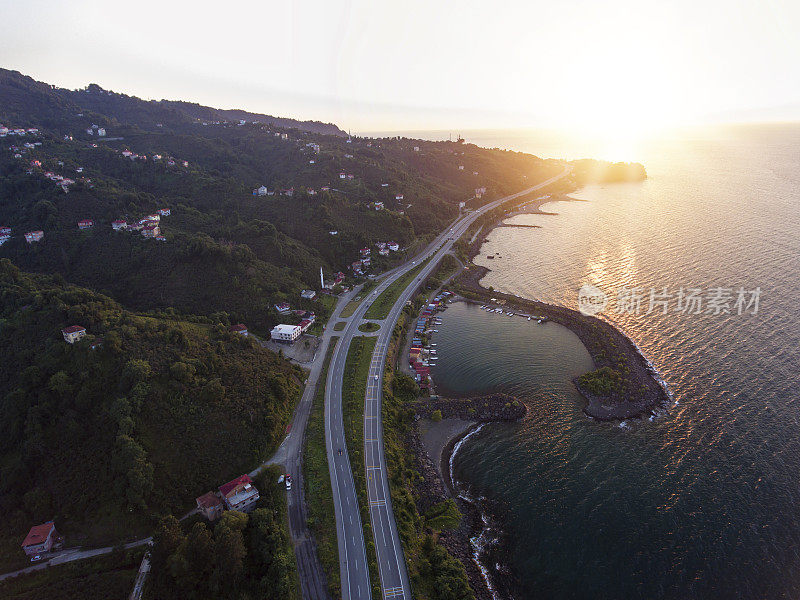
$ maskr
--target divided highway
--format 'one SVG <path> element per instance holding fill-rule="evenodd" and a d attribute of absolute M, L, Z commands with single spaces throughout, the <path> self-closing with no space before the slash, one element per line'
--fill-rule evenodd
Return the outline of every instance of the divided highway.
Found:
<path fill-rule="evenodd" d="M 505 202 L 521 197 L 553 183 L 569 172 L 566 168 L 561 174 L 521 191 L 490 203 L 462 217 L 441 234 L 414 260 L 392 270 L 383 276 L 380 283 L 362 302 L 347 323 L 335 348 L 328 374 L 325 397 L 326 444 L 334 499 L 343 599 L 371 599 L 371 588 L 360 514 L 354 480 L 345 442 L 342 413 L 342 384 L 347 354 L 353 337 L 360 334 L 357 328 L 369 307 L 386 288 L 429 257 L 433 257 L 400 295 L 382 325 L 370 364 L 365 401 L 364 422 L 364 451 L 368 499 L 382 590 L 384 599 L 412 599 L 412 594 L 403 551 L 392 508 L 384 451 L 381 411 L 383 375 L 387 350 L 392 331 L 406 302 L 413 297 L 421 283 L 428 277 L 455 242 L 479 216 Z"/>

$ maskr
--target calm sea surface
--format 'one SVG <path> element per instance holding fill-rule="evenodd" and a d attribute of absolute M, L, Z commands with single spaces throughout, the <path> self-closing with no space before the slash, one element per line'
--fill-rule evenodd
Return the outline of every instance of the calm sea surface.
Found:
<path fill-rule="evenodd" d="M 524 598 L 796 598 L 800 596 L 800 191 L 800 126 L 738 128 L 650 142 L 623 156 L 645 163 L 650 177 L 645 183 L 592 186 L 572 195 L 582 201 L 551 203 L 542 208 L 558 215 L 524 215 L 509 221 L 541 228 L 499 228 L 490 233 L 476 262 L 492 269 L 482 283 L 503 291 L 576 308 L 579 286 L 591 282 L 611 297 L 604 315 L 632 338 L 667 381 L 677 403 L 667 415 L 653 421 L 630 421 L 624 426 L 591 422 L 584 415 L 570 378 L 589 368 L 590 360 L 578 339 L 562 327 L 487 313 L 460 303 L 445 311 L 436 341 L 441 358 L 433 373 L 438 382 L 456 393 L 502 388 L 526 401 L 530 415 L 522 424 L 488 426 L 462 446 L 454 461 L 455 476 L 472 495 L 485 497 L 505 513 L 507 559 Z M 758 314 L 685 314 L 675 311 L 678 288 L 699 288 L 704 298 L 715 287 L 751 290 L 761 288 Z M 502 132 L 465 134 L 469 141 L 558 157 L 602 156 L 602 150 Z M 617 295 L 626 288 L 642 288 L 641 314 L 617 313 Z M 672 294 L 668 314 L 647 311 L 651 286 Z"/>

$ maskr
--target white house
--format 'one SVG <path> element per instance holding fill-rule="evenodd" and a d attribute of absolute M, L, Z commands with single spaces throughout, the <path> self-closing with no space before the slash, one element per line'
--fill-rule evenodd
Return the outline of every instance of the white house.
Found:
<path fill-rule="evenodd" d="M 398 251 L 399 249 L 399 244 L 395 242 L 388 242 L 387 244 L 387 248 L 392 251 Z"/>
<path fill-rule="evenodd" d="M 73 325 L 61 330 L 64 339 L 67 343 L 72 344 L 82 338 L 86 335 L 86 330 L 83 326 Z"/>
<path fill-rule="evenodd" d="M 398 201 L 402 201 L 404 198 L 405 197 L 401 194 L 397 194 L 395 197 L 395 200 Z"/>
<path fill-rule="evenodd" d="M 297 325 L 280 324 L 271 330 L 271 339 L 277 341 L 291 343 L 295 341 L 302 333 L 301 327 Z"/>
<path fill-rule="evenodd" d="M 305 289 L 301 291 L 301 297 L 305 299 L 313 300 L 316 296 L 316 292 L 313 290 L 305 290 Z"/>

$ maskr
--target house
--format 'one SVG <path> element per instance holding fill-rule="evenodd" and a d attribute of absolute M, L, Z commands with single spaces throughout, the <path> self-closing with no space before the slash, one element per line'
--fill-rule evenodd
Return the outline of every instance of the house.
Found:
<path fill-rule="evenodd" d="M 384 209 L 384 203 L 382 202 L 375 202 L 374 206 L 376 211 L 379 211 Z"/>
<path fill-rule="evenodd" d="M 362 248 L 360 251 L 360 253 L 362 258 L 370 255 L 370 251 L 371 252 L 369 248 Z"/>
<path fill-rule="evenodd" d="M 171 209 L 167 208 L 162 208 L 157 211 L 160 216 L 170 216 L 171 214 Z"/>
<path fill-rule="evenodd" d="M 381 187 L 388 187 L 389 184 L 387 183 L 383 183 L 382 182 Z"/>
<path fill-rule="evenodd" d="M 90 349 L 94 350 L 99 348 L 103 345 L 104 341 L 104 338 L 100 337 L 96 337 L 90 344 Z"/>
<path fill-rule="evenodd" d="M 158 234 L 160 235 L 157 235 L 153 238 L 157 241 L 164 242 L 166 241 L 166 237 L 164 235 Z"/>
<path fill-rule="evenodd" d="M 57 532 L 53 522 L 51 521 L 32 527 L 21 545 L 23 550 L 27 556 L 36 556 L 60 547 L 63 541 Z"/>
<path fill-rule="evenodd" d="M 147 225 L 142 227 L 141 231 L 141 235 L 146 238 L 155 238 L 160 235 L 160 230 L 158 225 L 153 224 Z"/>
<path fill-rule="evenodd" d="M 88 219 L 85 219 L 78 222 L 78 228 L 82 230 L 88 229 L 93 227 L 94 223 L 93 221 Z"/>
<path fill-rule="evenodd" d="M 329 235 L 334 236 L 338 235 L 338 231 L 336 230 L 331 230 L 333 231 L 329 231 Z"/>
<path fill-rule="evenodd" d="M 395 242 L 388 242 L 387 244 L 387 248 L 392 251 L 398 251 L 399 249 L 399 244 Z"/>
<path fill-rule="evenodd" d="M 40 241 L 43 237 L 44 233 L 40 230 L 25 233 L 25 238 L 27 243 L 31 243 Z"/>
<path fill-rule="evenodd" d="M 112 226 L 113 230 L 117 231 L 126 229 L 127 225 L 126 221 L 122 220 L 116 220 L 112 222 Z"/>
<path fill-rule="evenodd" d="M 11 236 L 6 234 L 0 234 L 0 246 L 1 246 L 5 243 L 11 239 Z"/>
<path fill-rule="evenodd" d="M 223 505 L 222 501 L 218 495 L 212 491 L 209 491 L 196 499 L 198 513 L 202 515 L 208 520 L 213 522 L 219 518 L 223 511 Z"/>
<path fill-rule="evenodd" d="M 339 178 L 341 179 L 345 179 L 347 178 L 347 174 L 343 172 L 340 172 L 339 174 Z"/>
<path fill-rule="evenodd" d="M 72 344 L 82 338 L 86 335 L 86 330 L 84 327 L 77 325 L 73 325 L 61 330 L 64 338 L 67 343 Z"/>
<path fill-rule="evenodd" d="M 302 333 L 300 326 L 296 325 L 279 324 L 271 330 L 271 339 L 275 341 L 291 343 L 295 341 Z"/>
<path fill-rule="evenodd" d="M 413 149 L 415 152 L 419 152 L 420 151 L 420 147 L 418 146 L 414 146 Z"/>
<path fill-rule="evenodd" d="M 316 292 L 313 290 L 305 290 L 305 289 L 301 291 L 301 297 L 305 299 L 313 300 L 316 296 Z"/>
<path fill-rule="evenodd" d="M 12 231 L 13 230 L 9 227 L 4 226 L 0 227 L 0 235 L 10 235 Z"/>
<path fill-rule="evenodd" d="M 106 136 L 106 132 L 105 128 L 100 127 L 97 131 L 97 135 L 100 137 L 104 137 Z"/>
<path fill-rule="evenodd" d="M 404 198 L 405 197 L 401 194 L 397 194 L 395 197 L 395 200 L 400 201 L 402 201 Z"/>
<path fill-rule="evenodd" d="M 313 323 L 313 321 L 309 319 L 303 319 L 299 324 L 300 330 L 304 333 L 310 328 Z"/>
<path fill-rule="evenodd" d="M 363 267 L 369 267 L 371 263 L 371 258 L 369 257 L 364 257 L 361 261 Z"/>
<path fill-rule="evenodd" d="M 275 307 L 276 311 L 280 314 L 288 314 L 290 311 L 290 305 L 286 302 L 281 302 L 283 303 L 276 304 Z"/>
<path fill-rule="evenodd" d="M 464 165 L 458 165 L 458 169 L 459 171 L 463 171 L 464 169 Z"/>
<path fill-rule="evenodd" d="M 236 510 L 242 512 L 248 512 L 253 509 L 259 498 L 258 490 L 253 486 L 251 478 L 247 475 L 243 475 L 219 487 L 219 491 L 226 508 L 229 510 Z"/>
<path fill-rule="evenodd" d="M 243 324 L 237 324 L 230 327 L 230 331 L 244 336 L 248 336 L 248 332 L 247 327 Z"/>
<path fill-rule="evenodd" d="M 354 179 L 354 175 L 352 174 L 347 174 L 347 178 L 348 180 L 352 180 Z"/>
<path fill-rule="evenodd" d="M 388 256 L 389 254 L 389 249 L 385 247 L 380 249 L 379 250 L 379 255 L 384 256 Z"/>

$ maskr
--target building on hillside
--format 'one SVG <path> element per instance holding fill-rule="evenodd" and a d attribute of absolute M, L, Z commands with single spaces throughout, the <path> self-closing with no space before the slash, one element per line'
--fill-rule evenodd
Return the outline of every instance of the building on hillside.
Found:
<path fill-rule="evenodd" d="M 253 189 L 253 194 L 256 195 L 260 196 L 264 196 L 268 195 L 269 191 L 267 187 L 262 185 L 258 188 L 254 190 Z"/>
<path fill-rule="evenodd" d="M 166 238 L 165 236 L 160 234 L 161 235 L 157 235 L 153 238 L 157 241 L 164 242 L 166 242 Z"/>
<path fill-rule="evenodd" d="M 464 169 L 464 165 L 459 165 L 458 168 L 459 171 L 463 171 Z"/>
<path fill-rule="evenodd" d="M 94 224 L 95 223 L 91 220 L 89 219 L 85 219 L 78 222 L 78 228 L 82 230 L 92 228 Z"/>
<path fill-rule="evenodd" d="M 11 239 L 11 236 L 6 234 L 0 234 L 0 246 L 7 242 Z"/>
<path fill-rule="evenodd" d="M 400 194 L 398 194 L 395 196 L 395 200 L 397 201 L 401 201 L 404 199 L 404 195 Z"/>
<path fill-rule="evenodd" d="M 223 505 L 222 501 L 218 495 L 212 491 L 209 491 L 196 499 L 198 513 L 202 515 L 208 520 L 213 522 L 219 518 L 223 511 Z"/>
<path fill-rule="evenodd" d="M 27 243 L 31 243 L 40 241 L 44 235 L 43 231 L 39 230 L 25 233 L 25 238 Z"/>
<path fill-rule="evenodd" d="M 287 314 L 291 311 L 290 306 L 287 302 L 282 302 L 274 305 L 276 310 L 279 314 Z"/>
<path fill-rule="evenodd" d="M 230 327 L 230 331 L 244 336 L 248 336 L 248 332 L 247 327 L 243 324 L 239 323 L 241 324 L 237 324 Z"/>
<path fill-rule="evenodd" d="M 141 231 L 141 235 L 146 238 L 155 238 L 160 235 L 160 230 L 158 225 L 150 224 L 152 225 L 147 225 L 142 227 Z"/>
<path fill-rule="evenodd" d="M 399 244 L 395 242 L 388 242 L 387 244 L 387 248 L 392 251 L 398 251 L 399 249 Z"/>
<path fill-rule="evenodd" d="M 219 491 L 226 508 L 229 510 L 234 510 L 242 512 L 248 512 L 254 508 L 259 498 L 259 492 L 253 485 L 251 478 L 247 475 L 243 475 L 219 487 Z"/>
<path fill-rule="evenodd" d="M 369 257 L 364 257 L 361 261 L 363 267 L 369 267 L 371 264 L 371 258 Z"/>
<path fill-rule="evenodd" d="M 86 335 L 86 330 L 84 327 L 77 325 L 73 325 L 62 329 L 62 334 L 66 342 L 72 344 L 82 338 Z"/>
<path fill-rule="evenodd" d="M 386 247 L 384 247 L 379 249 L 379 255 L 384 256 L 388 256 L 389 254 L 390 253 L 388 248 Z"/>
<path fill-rule="evenodd" d="M 127 222 L 124 220 L 116 220 L 112 222 L 112 226 L 113 230 L 117 231 L 126 229 L 127 227 Z"/>
<path fill-rule="evenodd" d="M 374 206 L 376 211 L 379 211 L 384 209 L 384 203 L 382 202 L 375 202 Z"/>
<path fill-rule="evenodd" d="M 371 250 L 368 248 L 362 248 L 361 250 L 360 248 L 360 253 L 361 257 L 363 257 L 370 256 Z"/>
<path fill-rule="evenodd" d="M 305 290 L 305 289 L 301 291 L 301 297 L 305 299 L 313 300 L 316 296 L 316 292 L 313 290 Z"/>
<path fill-rule="evenodd" d="M 11 235 L 12 231 L 13 230 L 9 227 L 4 226 L 0 227 L 0 235 Z"/>
<path fill-rule="evenodd" d="M 418 146 L 414 146 L 413 149 L 415 152 L 419 152 L 420 151 L 420 147 Z"/>
<path fill-rule="evenodd" d="M 100 137 L 105 137 L 106 135 L 106 129 L 101 127 L 97 129 L 97 135 Z"/>
<path fill-rule="evenodd" d="M 331 230 L 330 232 L 329 230 L 329 235 L 334 236 L 338 235 L 338 230 Z"/>
<path fill-rule="evenodd" d="M 171 209 L 167 208 L 162 208 L 157 211 L 160 216 L 170 216 L 171 214 Z"/>
<path fill-rule="evenodd" d="M 341 179 L 345 179 L 347 178 L 347 174 L 344 172 L 340 172 L 339 174 L 339 178 Z"/>
<path fill-rule="evenodd" d="M 304 333 L 312 326 L 314 321 L 310 319 L 303 319 L 298 325 L 303 333 Z"/>
<path fill-rule="evenodd" d="M 32 527 L 21 545 L 26 555 L 31 557 L 40 555 L 46 552 L 59 549 L 62 545 L 63 541 L 56 530 L 53 522 L 51 521 Z"/>
<path fill-rule="evenodd" d="M 294 342 L 302 333 L 301 328 L 297 325 L 279 324 L 271 330 L 271 339 L 275 341 L 290 343 Z"/>

